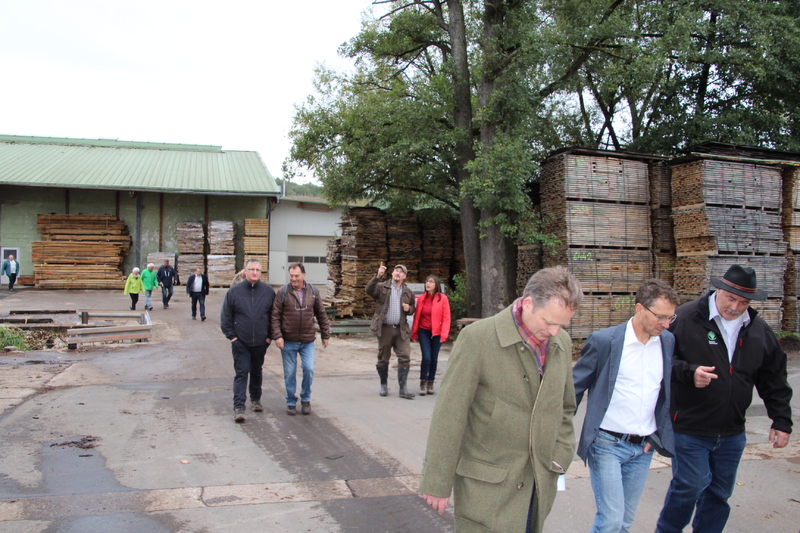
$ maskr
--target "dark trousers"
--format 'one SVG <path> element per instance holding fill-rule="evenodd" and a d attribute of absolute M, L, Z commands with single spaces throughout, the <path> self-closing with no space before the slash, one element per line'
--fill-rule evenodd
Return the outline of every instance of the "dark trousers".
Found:
<path fill-rule="evenodd" d="M 398 360 L 398 367 L 410 366 L 410 337 L 403 340 L 399 326 L 384 325 L 382 325 L 381 337 L 379 338 L 378 365 L 388 368 L 393 348 Z"/>
<path fill-rule="evenodd" d="M 262 391 L 262 368 L 268 344 L 256 346 L 249 346 L 237 340 L 231 343 L 235 374 L 233 385 L 233 400 L 234 408 L 244 408 L 247 395 L 249 376 L 249 389 L 251 402 L 261 399 Z"/>
<path fill-rule="evenodd" d="M 201 318 L 205 318 L 205 294 L 202 292 L 190 292 L 191 302 L 191 313 L 192 317 L 196 317 L 197 305 L 199 301 L 200 313 Z"/>
<path fill-rule="evenodd" d="M 162 302 L 164 306 L 168 305 L 174 291 L 173 285 L 166 286 L 166 285 L 161 287 L 162 291 Z"/>
<path fill-rule="evenodd" d="M 9 280 L 8 289 L 12 290 L 17 278 L 17 274 L 9 274 L 8 276 Z"/>
<path fill-rule="evenodd" d="M 438 357 L 441 345 L 440 339 L 439 335 L 433 336 L 431 330 L 420 328 L 418 330 L 418 339 L 421 351 L 422 358 L 421 365 L 421 374 L 420 379 L 424 381 L 434 381 L 438 363 Z"/>
<path fill-rule="evenodd" d="M 137 293 L 129 293 L 129 294 L 131 301 L 131 310 L 135 310 L 135 308 L 139 298 L 139 294 Z"/>

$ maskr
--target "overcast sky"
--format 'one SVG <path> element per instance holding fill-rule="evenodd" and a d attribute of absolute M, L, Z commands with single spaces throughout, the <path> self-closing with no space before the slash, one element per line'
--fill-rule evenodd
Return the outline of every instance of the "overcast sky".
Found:
<path fill-rule="evenodd" d="M 289 153 L 288 133 L 295 104 L 301 104 L 312 91 L 313 69 L 318 62 L 342 70 L 352 66 L 336 54 L 339 46 L 359 32 L 362 12 L 371 9 L 371 0 L 308 0 L 295 2 L 272 0 L 188 1 L 158 0 L 123 2 L 104 0 L 0 0 L 0 134 L 215 145 L 227 150 L 257 150 L 273 176 L 281 178 L 281 165 Z"/>

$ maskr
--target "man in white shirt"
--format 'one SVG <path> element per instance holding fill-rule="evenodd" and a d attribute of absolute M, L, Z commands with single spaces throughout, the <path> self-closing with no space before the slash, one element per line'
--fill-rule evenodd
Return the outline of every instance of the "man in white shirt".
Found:
<path fill-rule="evenodd" d="M 634 316 L 623 324 L 591 333 L 573 370 L 576 401 L 579 405 L 585 391 L 589 390 L 589 399 L 577 453 L 588 464 L 597 508 L 592 533 L 617 533 L 629 531 L 646 481 L 653 449 L 666 456 L 672 457 L 674 446 L 669 411 L 671 364 L 675 339 L 667 329 L 674 320 L 679 298 L 673 288 L 663 280 L 651 279 L 641 285 L 636 295 Z"/>
<path fill-rule="evenodd" d="M 9 282 L 8 286 L 8 290 L 13 292 L 13 288 L 17 278 L 19 274 L 19 262 L 15 260 L 15 255 L 9 255 L 7 260 L 3 261 L 2 270 L 0 275 L 4 275 L 8 276 Z"/>
<path fill-rule="evenodd" d="M 202 268 L 197 267 L 196 272 L 189 277 L 186 284 L 186 291 L 191 299 L 191 308 L 192 320 L 196 320 L 197 310 L 197 305 L 199 302 L 201 320 L 206 321 L 205 306 L 205 298 L 209 293 L 209 284 L 207 276 L 203 273 Z"/>

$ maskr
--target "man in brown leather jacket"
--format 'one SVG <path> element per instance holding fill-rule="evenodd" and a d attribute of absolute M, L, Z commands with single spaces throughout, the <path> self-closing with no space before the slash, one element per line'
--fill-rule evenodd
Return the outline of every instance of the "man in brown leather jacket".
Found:
<path fill-rule="evenodd" d="M 397 265 L 393 270 L 392 279 L 381 283 L 380 280 L 386 272 L 386 267 L 382 262 L 377 274 L 366 286 L 366 292 L 378 303 L 369 330 L 379 338 L 378 362 L 376 366 L 381 382 L 380 396 L 388 396 L 388 367 L 393 347 L 398 359 L 398 380 L 400 388 L 400 398 L 413 399 L 415 395 L 407 390 L 407 379 L 410 368 L 410 327 L 407 318 L 415 313 L 415 298 L 413 293 L 404 282 L 407 275 L 407 268 L 403 265 Z"/>
<path fill-rule="evenodd" d="M 320 328 L 323 346 L 327 348 L 330 337 L 330 325 L 322 300 L 316 288 L 305 282 L 305 269 L 303 263 L 293 263 L 289 268 L 290 282 L 277 291 L 271 315 L 271 327 L 276 346 L 281 350 L 283 363 L 287 411 L 287 415 L 296 415 L 296 389 L 297 357 L 300 356 L 303 373 L 300 397 L 302 414 L 307 415 L 311 413 L 310 396 L 314 373 L 314 344 L 316 336 L 314 322 L 315 316 Z"/>

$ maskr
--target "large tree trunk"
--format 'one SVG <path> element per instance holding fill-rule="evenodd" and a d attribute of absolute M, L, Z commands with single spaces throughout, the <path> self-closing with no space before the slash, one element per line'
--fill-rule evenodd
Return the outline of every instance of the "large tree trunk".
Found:
<path fill-rule="evenodd" d="M 448 22 L 453 64 L 454 112 L 454 125 L 461 134 L 456 147 L 457 156 L 455 172 L 458 183 L 462 183 L 470 177 L 466 167 L 467 163 L 475 158 L 473 134 L 471 91 L 465 22 L 461 0 L 447 0 L 449 17 Z M 471 198 L 464 197 L 460 203 L 460 216 L 464 247 L 467 289 L 467 317 L 481 318 L 482 303 L 481 278 L 481 246 L 478 230 L 479 214 Z"/>
<path fill-rule="evenodd" d="M 483 305 L 482 313 L 484 317 L 492 316 L 508 306 L 516 297 L 516 263 L 517 249 L 513 242 L 501 234 L 498 226 L 492 225 L 485 229 L 481 245 L 481 268 L 483 295 L 482 301 Z M 495 214 L 484 211 L 481 215 L 482 221 Z"/>

